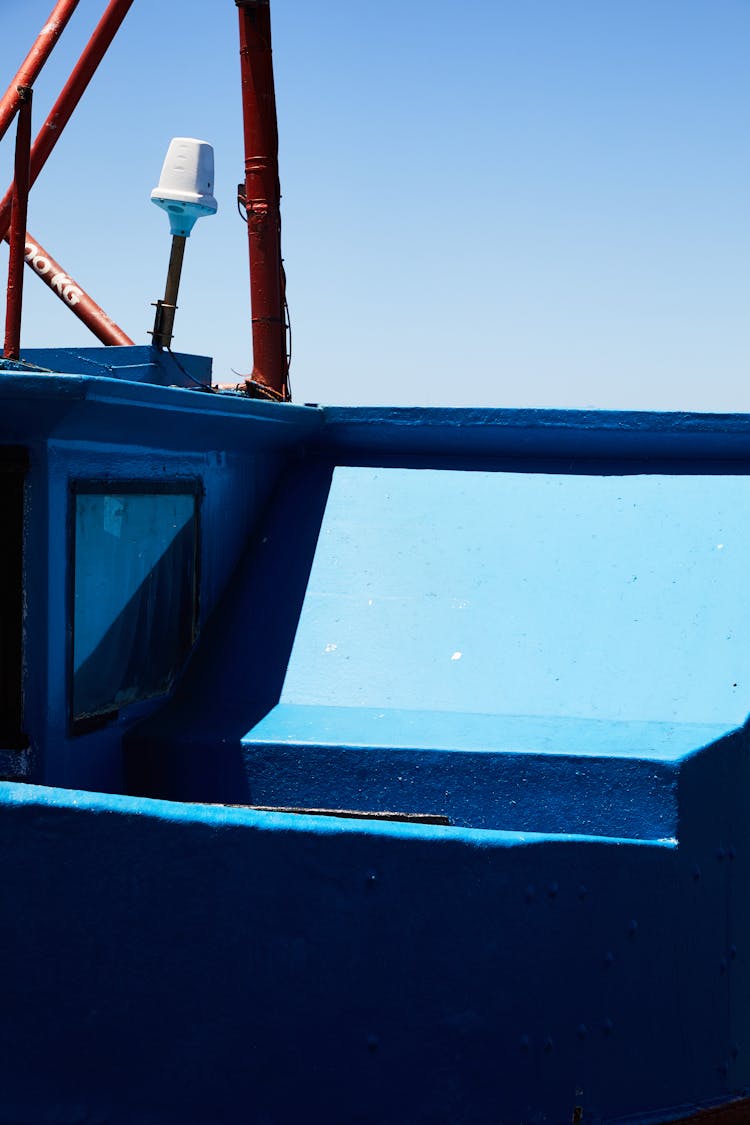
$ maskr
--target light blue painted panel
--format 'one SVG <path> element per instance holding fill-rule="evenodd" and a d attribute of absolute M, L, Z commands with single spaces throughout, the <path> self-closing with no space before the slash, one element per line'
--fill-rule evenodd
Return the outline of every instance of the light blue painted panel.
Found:
<path fill-rule="evenodd" d="M 630 721 L 622 722 L 554 717 L 479 714 L 462 711 L 457 712 L 303 706 L 279 704 L 244 737 L 247 746 L 345 747 L 353 751 L 379 748 L 423 751 L 493 755 L 500 753 L 636 759 L 674 763 L 719 740 L 726 732 L 726 724 L 680 724 Z"/>
<path fill-rule="evenodd" d="M 736 726 L 745 720 L 750 700 L 750 606 L 745 593 L 750 569 L 750 478 L 743 476 L 584 476 L 338 467 L 334 479 L 281 701 L 293 704 L 713 723 Z"/>

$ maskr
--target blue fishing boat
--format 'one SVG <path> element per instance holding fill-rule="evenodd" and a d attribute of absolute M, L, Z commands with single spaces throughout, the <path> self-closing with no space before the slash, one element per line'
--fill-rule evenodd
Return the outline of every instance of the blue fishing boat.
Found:
<path fill-rule="evenodd" d="M 62 0 L 0 106 L 0 134 L 17 117 L 15 183 L 0 217 L 11 246 L 4 360 L 0 361 L 0 799 L 2 1017 L 0 1121 L 8 1123 L 341 1123 L 345 1125 L 645 1125 L 670 1122 L 736 1125 L 750 1121 L 750 751 L 745 720 L 750 692 L 750 656 L 744 588 L 750 563 L 750 418 L 740 415 L 584 411 L 320 407 L 290 402 L 268 0 L 238 0 L 246 137 L 246 177 L 238 197 L 249 223 L 255 367 L 235 388 L 215 387 L 209 358 L 171 351 L 181 265 L 192 223 L 214 208 L 210 146 L 192 138 L 175 138 L 153 198 L 168 214 L 174 243 L 150 345 L 134 345 L 26 229 L 25 198 L 49 151 L 49 129 L 31 143 L 32 83 L 76 3 Z M 27 348 L 19 338 L 23 267 L 33 269 L 96 333 L 104 346 L 70 349 Z M 129 5 L 113 0 L 53 113 L 66 121 Z"/>

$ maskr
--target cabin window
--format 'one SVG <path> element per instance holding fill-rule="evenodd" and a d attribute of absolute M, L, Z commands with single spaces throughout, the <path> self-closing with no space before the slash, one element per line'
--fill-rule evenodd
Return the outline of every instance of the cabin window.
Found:
<path fill-rule="evenodd" d="M 197 627 L 198 487 L 155 490 L 150 486 L 124 486 L 119 483 L 106 488 L 80 483 L 74 485 L 74 534 L 72 672 L 72 709 L 74 728 L 84 729 L 92 719 L 109 717 L 125 705 L 168 693 L 194 642 Z"/>
<path fill-rule="evenodd" d="M 27 742 L 22 732 L 23 594 L 23 517 L 26 458 L 24 451 L 0 448 L 0 526 L 2 530 L 2 550 L 0 554 L 0 747 L 7 749 L 22 748 Z"/>

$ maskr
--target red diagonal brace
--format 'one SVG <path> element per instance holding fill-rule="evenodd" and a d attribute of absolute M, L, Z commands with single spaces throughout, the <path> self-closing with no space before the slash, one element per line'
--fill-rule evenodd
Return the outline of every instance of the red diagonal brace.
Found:
<path fill-rule="evenodd" d="M 27 231 L 25 245 L 25 261 L 59 298 L 90 330 L 102 343 L 109 346 L 118 345 L 131 345 L 135 342 L 116 324 L 107 315 L 101 308 L 40 244 Z"/>
<path fill-rule="evenodd" d="M 80 0 L 58 0 L 47 21 L 6 92 L 0 100 L 0 140 L 3 137 L 21 104 L 19 89 L 31 87 L 41 71 L 54 46 Z"/>
<path fill-rule="evenodd" d="M 61 93 L 46 120 L 32 147 L 30 167 L 30 184 L 34 183 L 48 158 L 134 0 L 111 0 Z M 0 237 L 5 237 L 9 227 L 12 186 L 0 202 Z"/>

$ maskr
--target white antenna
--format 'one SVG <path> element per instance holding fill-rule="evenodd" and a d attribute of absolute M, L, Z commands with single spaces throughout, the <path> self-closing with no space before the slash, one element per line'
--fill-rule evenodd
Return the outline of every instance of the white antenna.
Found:
<path fill-rule="evenodd" d="M 186 240 L 198 219 L 216 213 L 218 205 L 213 193 L 214 179 L 214 155 L 212 146 L 206 142 L 190 138 L 174 138 L 170 143 L 158 186 L 151 192 L 151 201 L 166 211 L 170 222 L 172 245 L 164 299 L 156 302 L 156 312 L 152 336 L 154 345 L 159 348 L 170 347 Z"/>

